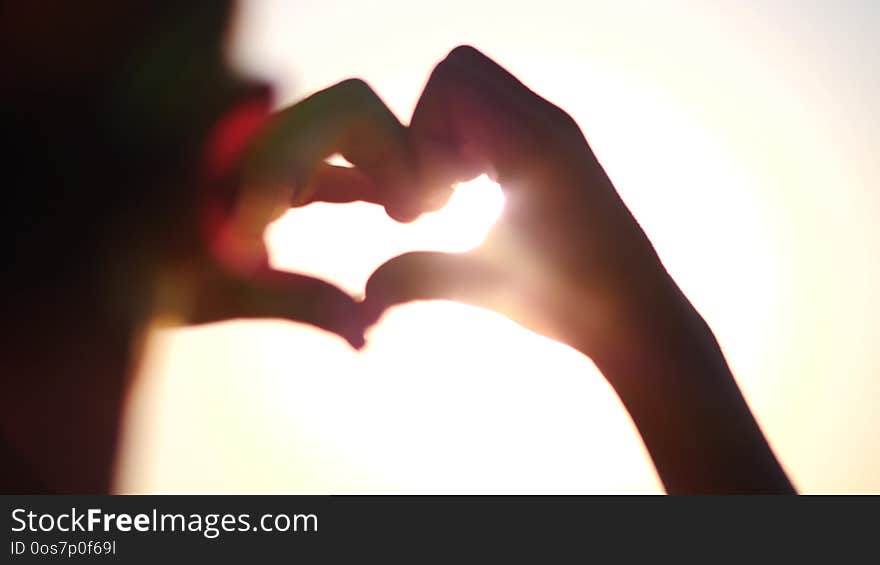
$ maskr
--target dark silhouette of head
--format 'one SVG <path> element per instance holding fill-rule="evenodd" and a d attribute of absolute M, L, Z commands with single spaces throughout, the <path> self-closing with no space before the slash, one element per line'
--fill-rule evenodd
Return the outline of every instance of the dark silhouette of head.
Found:
<path fill-rule="evenodd" d="M 152 278 L 169 254 L 186 253 L 199 243 L 193 220 L 198 206 L 194 164 L 213 123 L 246 88 L 224 68 L 223 39 L 233 8 L 232 2 L 125 2 L 93 0 L 84 2 L 5 2 L 0 5 L 0 102 L 3 129 L 5 213 L 2 224 L 8 267 L 2 285 L 5 307 L 4 354 L 0 482 L 5 492 L 100 491 L 108 489 L 119 416 L 136 336 L 150 312 Z M 70 464 L 47 472 L 49 458 Z"/>

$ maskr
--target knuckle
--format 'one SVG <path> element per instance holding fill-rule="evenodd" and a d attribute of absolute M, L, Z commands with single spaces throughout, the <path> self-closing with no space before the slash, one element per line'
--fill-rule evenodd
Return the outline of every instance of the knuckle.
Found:
<path fill-rule="evenodd" d="M 336 91 L 341 93 L 348 98 L 358 101 L 367 101 L 376 99 L 376 94 L 365 80 L 358 78 L 349 78 L 338 83 L 335 88 Z"/>
<path fill-rule="evenodd" d="M 473 47 L 468 45 L 461 45 L 451 50 L 447 55 L 435 68 L 431 76 L 444 77 L 452 75 L 458 75 L 462 73 L 456 71 L 469 68 L 474 65 L 477 57 L 484 57 L 480 52 Z"/>
<path fill-rule="evenodd" d="M 575 119 L 567 112 L 558 106 L 548 101 L 541 99 L 544 103 L 546 112 L 553 122 L 570 130 L 574 129 L 579 131 L 579 127 Z"/>
<path fill-rule="evenodd" d="M 478 58 L 484 58 L 485 56 L 477 49 L 470 45 L 463 44 L 456 47 L 450 51 L 446 58 L 447 61 L 458 62 L 472 61 Z"/>
<path fill-rule="evenodd" d="M 491 59 L 471 45 L 459 45 L 450 51 L 447 55 L 435 68 L 432 76 L 440 80 L 459 82 L 473 82 L 480 83 L 499 73 L 502 69 Z"/>
<path fill-rule="evenodd" d="M 337 104 L 341 109 L 356 117 L 381 124 L 391 121 L 392 114 L 380 97 L 367 82 L 359 78 L 350 78 L 339 83 L 334 87 L 339 97 Z"/>

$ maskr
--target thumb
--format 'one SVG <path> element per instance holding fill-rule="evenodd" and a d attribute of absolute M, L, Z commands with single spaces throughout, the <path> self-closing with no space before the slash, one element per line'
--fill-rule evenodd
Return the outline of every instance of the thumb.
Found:
<path fill-rule="evenodd" d="M 368 324 L 375 323 L 387 309 L 395 305 L 412 301 L 441 299 L 454 300 L 491 309 L 502 310 L 503 306 L 500 294 L 507 280 L 500 267 L 492 264 L 476 253 L 457 254 L 434 252 L 413 252 L 401 255 L 386 262 L 372 274 L 366 286 L 366 296 L 363 305 L 362 320 Z"/>
<path fill-rule="evenodd" d="M 319 279 L 303 275 L 279 271 L 266 267 L 245 277 L 234 273 L 216 273 L 203 284 L 196 298 L 189 320 L 190 324 L 203 324 L 233 319 L 252 318 L 277 318 L 309 324 L 338 335 L 346 340 L 353 348 L 359 349 L 364 345 L 363 330 L 365 325 L 360 318 L 360 305 L 345 292 L 331 284 Z"/>

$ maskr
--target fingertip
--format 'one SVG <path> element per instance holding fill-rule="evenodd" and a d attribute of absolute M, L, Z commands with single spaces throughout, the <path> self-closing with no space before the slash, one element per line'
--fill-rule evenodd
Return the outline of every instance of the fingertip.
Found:
<path fill-rule="evenodd" d="M 323 319 L 316 324 L 340 336 L 356 350 L 362 349 L 365 345 L 364 332 L 367 326 L 360 314 L 360 304 L 346 295 L 335 304 L 323 310 Z"/>
<path fill-rule="evenodd" d="M 456 61 L 462 59 L 473 59 L 482 57 L 486 57 L 479 50 L 472 46 L 467 44 L 461 44 L 452 49 L 446 56 L 446 60 Z"/>
<path fill-rule="evenodd" d="M 356 351 L 361 351 L 365 347 L 366 343 L 365 337 L 361 334 L 345 336 L 346 340 L 352 348 Z"/>
<path fill-rule="evenodd" d="M 422 215 L 423 210 L 410 204 L 404 204 L 397 203 L 393 204 L 386 204 L 385 208 L 387 215 L 396 221 L 402 223 L 411 223 L 417 219 Z"/>

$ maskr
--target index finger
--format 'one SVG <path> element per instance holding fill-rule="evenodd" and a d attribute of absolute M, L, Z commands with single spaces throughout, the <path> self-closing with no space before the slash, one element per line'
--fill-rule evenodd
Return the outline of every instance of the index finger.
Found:
<path fill-rule="evenodd" d="M 413 144 L 422 172 L 431 183 L 448 184 L 471 178 L 484 171 L 510 189 L 524 180 L 534 185 L 559 159 L 557 153 L 587 146 L 575 122 L 563 111 L 532 91 L 502 67 L 472 47 L 460 46 L 455 49 L 434 69 L 413 115 L 411 126 Z"/>
<path fill-rule="evenodd" d="M 383 204 L 391 217 L 404 221 L 413 219 L 419 212 L 415 191 L 418 185 L 413 153 L 410 149 L 407 130 L 369 86 L 360 79 L 349 79 L 323 90 L 280 112 L 252 146 L 246 168 L 246 184 L 250 186 L 293 184 L 295 189 L 293 200 L 298 203 L 322 199 L 321 188 L 333 190 L 326 183 L 314 182 L 315 171 L 327 172 L 321 168 L 324 159 L 339 152 L 373 183 L 369 186 L 359 177 L 356 188 L 370 189 L 365 199 Z M 353 195 L 349 187 L 346 194 L 350 200 Z"/>

